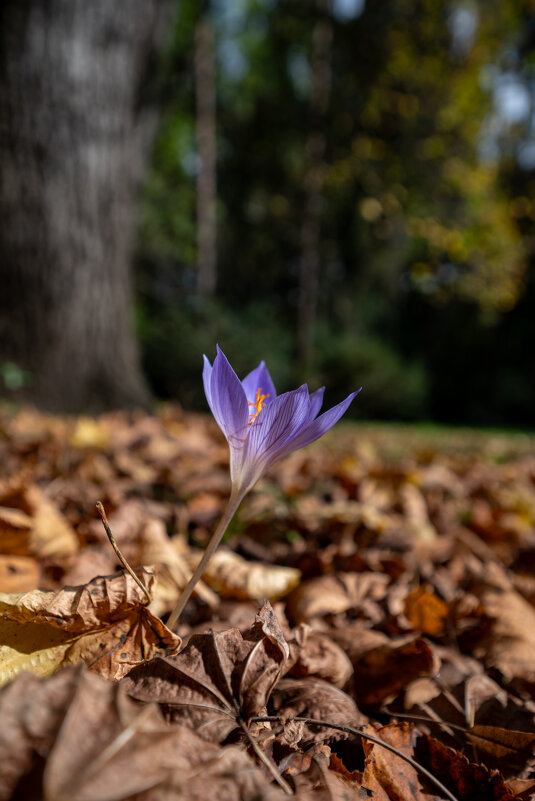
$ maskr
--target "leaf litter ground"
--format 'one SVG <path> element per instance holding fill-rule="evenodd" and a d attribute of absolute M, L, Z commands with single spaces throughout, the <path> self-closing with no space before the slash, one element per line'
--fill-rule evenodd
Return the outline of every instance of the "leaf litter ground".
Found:
<path fill-rule="evenodd" d="M 158 417 L 119 414 L 73 419 L 46 416 L 27 409 L 0 417 L 0 799 L 91 801 L 213 799 L 377 799 L 381 801 L 535 799 L 535 439 L 527 436 L 344 425 L 316 445 L 291 455 L 272 470 L 243 503 L 225 543 L 208 568 L 175 633 L 164 624 L 209 539 L 230 492 L 227 446 L 212 420 L 166 406 Z M 117 561 L 94 507 L 103 502 L 117 544 L 148 590 L 151 601 Z"/>

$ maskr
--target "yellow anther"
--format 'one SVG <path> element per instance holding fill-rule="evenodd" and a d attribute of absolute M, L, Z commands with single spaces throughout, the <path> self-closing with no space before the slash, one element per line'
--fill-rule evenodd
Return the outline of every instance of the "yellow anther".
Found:
<path fill-rule="evenodd" d="M 258 388 L 256 392 L 256 399 L 254 402 L 248 401 L 248 405 L 254 407 L 255 411 L 251 412 L 249 416 L 249 421 L 248 425 L 252 425 L 252 424 L 262 409 L 265 405 L 264 400 L 269 397 L 269 394 L 262 394 L 262 388 Z"/>

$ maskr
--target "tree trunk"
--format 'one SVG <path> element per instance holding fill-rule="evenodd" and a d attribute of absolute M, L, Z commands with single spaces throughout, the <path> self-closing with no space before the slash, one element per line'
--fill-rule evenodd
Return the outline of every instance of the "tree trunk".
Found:
<path fill-rule="evenodd" d="M 216 162 L 216 99 L 214 65 L 214 34 L 208 10 L 205 10 L 197 24 L 195 34 L 195 78 L 196 100 L 196 129 L 199 170 L 197 178 L 197 231 L 198 291 L 201 296 L 212 296 L 216 288 Z"/>
<path fill-rule="evenodd" d="M 139 93 L 161 22 L 162 2 L 155 0 L 4 0 L 0 14 L 0 213 L 3 223 L 0 232 L 0 367 L 8 360 L 31 373 L 30 397 L 36 404 L 58 411 L 77 411 L 148 404 L 149 394 L 140 370 L 137 347 L 132 328 L 131 256 L 133 243 L 136 189 L 144 166 L 155 119 L 140 113 Z"/>
<path fill-rule="evenodd" d="M 306 146 L 307 165 L 304 182 L 305 199 L 301 238 L 300 291 L 298 311 L 298 355 L 300 364 L 305 375 L 309 372 L 313 362 L 315 327 L 318 297 L 320 259 L 320 237 L 324 175 L 324 160 L 326 143 L 325 128 L 325 118 L 328 106 L 330 90 L 332 25 L 331 12 L 331 0 L 317 0 L 318 19 L 315 25 L 313 35 L 312 70 L 312 92 L 310 104 L 310 126 Z"/>

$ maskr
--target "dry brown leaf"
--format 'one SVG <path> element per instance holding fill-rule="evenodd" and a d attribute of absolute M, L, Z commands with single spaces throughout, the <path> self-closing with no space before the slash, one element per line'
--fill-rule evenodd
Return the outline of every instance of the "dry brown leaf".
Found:
<path fill-rule="evenodd" d="M 158 654 L 167 654 L 176 651 L 181 640 L 145 607 L 146 599 L 138 585 L 126 573 L 110 577 L 98 577 L 85 586 L 66 588 L 55 593 L 36 590 L 22 594 L 0 594 L 0 683 L 4 684 L 22 670 L 29 670 L 39 676 L 47 676 L 62 666 L 71 662 L 85 661 L 92 669 L 111 679 L 118 679 L 134 666 Z M 149 573 L 144 577 L 149 590 L 154 579 Z"/>
<path fill-rule="evenodd" d="M 34 558 L 25 556 L 8 556 L 0 555 L 0 593 L 10 593 L 25 592 L 38 586 L 41 574 L 40 568 L 37 562 Z"/>
<path fill-rule="evenodd" d="M 217 749 L 199 738 L 194 731 L 179 725 L 170 726 L 162 718 L 156 705 L 139 705 L 127 696 L 120 684 L 107 682 L 97 675 L 86 673 L 81 678 L 48 758 L 43 780 L 44 796 L 46 800 L 68 799 L 72 801 L 119 801 L 166 781 L 170 773 L 178 772 L 185 780 L 192 771 L 198 772 L 203 762 L 217 756 Z"/>
<path fill-rule="evenodd" d="M 308 770 L 298 775 L 295 780 L 297 791 L 294 797 L 296 801 L 361 801 L 364 797 L 361 791 L 361 784 L 336 771 L 329 769 L 329 759 L 324 753 L 318 753 L 313 756 Z"/>
<path fill-rule="evenodd" d="M 42 797 L 47 801 L 119 801 L 166 781 L 171 774 L 179 774 L 184 782 L 205 761 L 213 760 L 218 754 L 217 748 L 199 739 L 193 730 L 165 723 L 155 705 L 139 705 L 125 695 L 121 687 L 85 670 L 70 666 L 43 681 L 24 673 L 0 693 L 0 709 L 3 725 L 0 731 L 0 799 L 6 800 L 26 782 L 35 789 L 35 797 Z"/>
<path fill-rule="evenodd" d="M 74 695 L 80 676 L 80 668 L 69 667 L 52 676 L 46 681 L 42 681 L 29 673 L 23 673 L 7 686 L 0 691 L 0 715 L 2 722 L 0 729 L 0 801 L 9 801 L 22 778 L 30 775 L 35 777 L 32 783 L 40 786 L 43 769 L 43 762 L 47 757 L 68 705 Z"/>
<path fill-rule="evenodd" d="M 365 652 L 354 662 L 355 678 L 355 692 L 358 703 L 364 706 L 375 706 L 388 699 L 393 697 L 411 682 L 422 676 L 434 676 L 438 671 L 439 663 L 429 644 L 424 640 L 417 638 L 398 645 L 384 645 Z"/>
<path fill-rule="evenodd" d="M 236 746 L 228 746 L 218 749 L 219 753 L 203 762 L 201 768 L 190 772 L 174 771 L 165 782 L 151 790 L 132 797 L 129 801 L 287 801 L 289 797 L 276 785 L 270 782 L 264 770 L 260 768 L 246 751 Z"/>
<path fill-rule="evenodd" d="M 506 776 L 515 773 L 520 773 L 526 765 L 533 767 L 533 757 L 535 753 L 535 732 L 520 731 L 489 725 L 475 725 L 467 732 L 467 736 L 476 750 L 479 760 L 484 761 L 486 765 L 498 769 Z"/>
<path fill-rule="evenodd" d="M 418 739 L 417 759 L 461 801 L 514 801 L 514 797 L 500 774 L 496 771 L 492 771 L 482 765 L 472 763 L 460 752 L 446 746 L 434 738 L 423 735 Z"/>
<path fill-rule="evenodd" d="M 3 484 L 0 488 L 0 506 L 3 507 L 0 516 L 0 552 L 7 554 L 24 555 L 31 554 L 43 559 L 61 559 L 75 553 L 78 549 L 78 539 L 72 527 L 53 503 L 38 486 L 24 483 L 21 480 Z"/>
<path fill-rule="evenodd" d="M 358 727 L 368 720 L 359 710 L 351 697 L 338 688 L 320 679 L 313 678 L 295 679 L 286 678 L 279 681 L 273 692 L 271 703 L 274 712 L 290 720 L 294 717 L 308 717 L 339 725 Z M 320 744 L 333 739 L 343 739 L 344 735 L 328 728 L 306 724 L 302 732 L 300 746 L 307 748 L 312 744 Z"/>
<path fill-rule="evenodd" d="M 287 614 L 294 624 L 305 622 L 317 617 L 344 612 L 352 608 L 357 608 L 367 599 L 375 601 L 384 598 L 389 579 L 385 574 L 374 573 L 339 573 L 335 575 L 326 575 L 303 582 L 290 595 L 287 600 Z"/>
<path fill-rule="evenodd" d="M 235 629 L 192 636 L 182 652 L 173 656 L 154 659 L 133 670 L 123 681 L 127 691 L 135 698 L 142 701 L 154 700 L 164 707 L 171 719 L 185 721 L 206 739 L 221 742 L 235 728 L 237 719 L 246 721 L 253 716 L 263 714 L 267 700 L 289 656 L 289 649 L 271 606 L 268 602 L 260 610 L 253 625 L 245 632 Z"/>
<path fill-rule="evenodd" d="M 485 612 L 492 620 L 490 630 L 483 640 L 478 643 L 476 654 L 483 657 L 487 665 L 498 668 L 507 680 L 518 679 L 535 686 L 535 609 L 515 589 L 484 588 L 479 596 Z"/>
<path fill-rule="evenodd" d="M 365 756 L 365 765 L 361 785 L 368 790 L 377 801 L 389 801 L 393 798 L 403 801 L 441 801 L 441 797 L 436 795 L 430 782 L 421 776 L 417 770 L 400 757 L 376 744 L 362 739 Z M 414 758 L 414 750 L 417 739 L 416 732 L 407 723 L 394 723 L 380 728 L 370 726 L 364 730 L 378 737 L 396 748 L 407 756 Z"/>
<path fill-rule="evenodd" d="M 338 687 L 343 688 L 348 682 L 353 674 L 353 667 L 347 654 L 326 633 L 313 631 L 304 623 L 296 631 L 296 637 L 290 644 L 291 655 L 294 662 L 287 675 L 294 678 L 302 678 L 306 676 L 315 676 L 328 681 Z"/>
<path fill-rule="evenodd" d="M 251 562 L 232 552 L 223 549 L 215 553 L 203 574 L 203 578 L 220 596 L 242 600 L 260 600 L 266 598 L 273 602 L 285 596 L 299 584 L 301 572 L 295 568 Z M 187 560 L 192 570 L 196 567 L 202 557 L 202 552 L 196 551 L 191 551 L 187 556 Z"/>
<path fill-rule="evenodd" d="M 449 609 L 447 604 L 443 601 L 432 591 L 423 587 L 419 587 L 409 593 L 405 600 L 404 608 L 404 612 L 414 629 L 428 635 L 436 635 L 442 632 L 448 615 Z"/>

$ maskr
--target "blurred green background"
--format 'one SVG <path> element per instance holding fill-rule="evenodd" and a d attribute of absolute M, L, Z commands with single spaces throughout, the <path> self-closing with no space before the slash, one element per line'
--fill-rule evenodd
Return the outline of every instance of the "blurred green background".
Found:
<path fill-rule="evenodd" d="M 137 318 L 146 374 L 159 397 L 177 397 L 187 407 L 204 406 L 199 377 L 199 353 L 213 357 L 217 340 L 240 373 L 265 358 L 281 391 L 306 379 L 312 387 L 326 383 L 330 402 L 363 384 L 364 389 L 354 410 L 362 417 L 514 426 L 535 425 L 535 376 L 533 350 L 535 327 L 533 245 L 535 210 L 535 7 L 520 0 L 473 2 L 327 0 L 216 0 L 202 7 L 194 0 L 181 0 L 174 24 L 173 40 L 161 66 L 164 108 L 150 172 L 143 189 L 136 262 Z M 202 287 L 203 242 L 196 211 L 202 162 L 198 148 L 203 134 L 216 148 L 215 286 Z M 198 102 L 202 91 L 216 93 L 211 113 Z"/>

